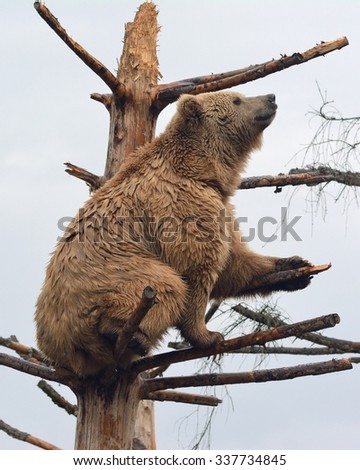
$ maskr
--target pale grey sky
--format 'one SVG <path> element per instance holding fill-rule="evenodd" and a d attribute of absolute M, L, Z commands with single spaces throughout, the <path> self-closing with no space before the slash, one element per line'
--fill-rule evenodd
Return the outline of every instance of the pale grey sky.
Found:
<path fill-rule="evenodd" d="M 107 92 L 105 85 L 60 41 L 33 9 L 33 1 L 14 0 L 0 4 L 1 104 L 0 122 L 1 214 L 1 337 L 16 334 L 24 344 L 35 345 L 33 317 L 34 305 L 43 280 L 45 266 L 59 233 L 57 222 L 61 217 L 72 216 L 88 196 L 86 185 L 64 173 L 63 162 L 69 161 L 99 174 L 103 171 L 106 154 L 108 115 L 101 105 L 89 99 L 91 92 Z M 275 92 L 279 108 L 276 120 L 265 133 L 263 149 L 254 155 L 248 170 L 249 175 L 285 172 L 300 163 L 292 158 L 312 137 L 317 125 L 307 113 L 321 104 L 316 81 L 345 115 L 359 115 L 358 91 L 360 36 L 359 24 L 360 4 L 358 0 L 282 0 L 159 0 L 159 60 L 164 82 L 199 75 L 231 70 L 310 48 L 317 43 L 346 35 L 351 45 L 342 50 L 236 89 L 249 96 Z M 213 421 L 211 443 L 212 449 L 359 449 L 360 410 L 358 404 L 360 385 L 359 368 L 353 371 L 276 383 L 241 385 L 228 388 L 231 400 L 218 388 L 217 393 L 225 398 Z M 302 241 L 279 241 L 266 244 L 257 239 L 250 244 L 258 251 L 278 256 L 300 255 L 317 264 L 333 262 L 332 269 L 314 279 L 310 287 L 298 293 L 277 295 L 278 303 L 295 322 L 336 311 L 343 321 L 326 335 L 359 341 L 360 321 L 357 298 L 359 287 L 359 209 L 355 203 L 349 205 L 327 198 L 327 217 L 323 219 L 321 211 L 314 218 L 307 203 L 308 189 L 302 187 L 291 198 L 291 214 L 302 216 L 297 228 Z M 124 23 L 132 20 L 140 0 L 49 0 L 45 3 L 75 39 L 113 71 L 121 51 Z M 1 367 L 0 418 L 20 429 L 68 449 L 73 447 L 75 420 L 54 406 L 36 386 L 37 379 Z M 207 413 L 189 405 L 158 403 L 156 407 L 157 440 L 159 449 L 187 448 Z M 279 218 L 281 208 L 288 204 L 291 191 L 274 194 L 273 188 L 240 192 L 236 197 L 237 213 L 250 219 L 245 231 L 264 215 Z M 234 356 L 223 363 L 226 371 L 251 370 L 257 361 L 255 357 Z M 277 356 L 265 362 L 268 367 L 277 367 L 305 362 L 310 359 Z M 0 434 L 0 449 L 23 449 L 32 447 Z M 173 105 L 160 116 L 157 129 L 162 130 L 173 111 Z M 175 366 L 170 374 L 191 374 L 192 366 Z M 65 387 L 55 387 L 73 401 L 71 394 Z M 329 185 L 328 192 L 335 194 L 336 185 Z M 182 418 L 191 414 L 189 420 L 182 423 Z"/>

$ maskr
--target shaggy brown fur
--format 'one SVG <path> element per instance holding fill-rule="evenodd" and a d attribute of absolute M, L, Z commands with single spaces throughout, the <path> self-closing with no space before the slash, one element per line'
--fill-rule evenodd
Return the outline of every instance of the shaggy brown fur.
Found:
<path fill-rule="evenodd" d="M 234 92 L 217 92 L 194 96 L 184 95 L 179 99 L 177 112 L 163 134 L 128 157 L 117 174 L 95 193 L 79 212 L 69 227 L 63 240 L 59 242 L 47 269 L 45 282 L 37 303 L 36 319 L 38 343 L 42 351 L 58 365 L 72 370 L 81 376 L 94 374 L 106 367 L 121 367 L 136 354 L 144 355 L 157 344 L 169 327 L 175 326 L 192 345 L 203 349 L 223 339 L 220 333 L 208 331 L 204 322 L 204 314 L 209 298 L 240 297 L 243 289 L 266 273 L 307 265 L 300 257 L 282 258 L 262 256 L 251 251 L 234 228 L 233 208 L 228 202 L 239 183 L 239 175 L 244 169 L 251 151 L 261 146 L 262 132 L 272 121 L 276 112 L 275 95 L 247 98 Z M 138 305 L 144 288 L 148 285 L 156 289 L 158 302 L 145 317 L 132 341 L 126 357 L 118 358 L 114 355 L 116 338 L 123 325 Z M 310 281 L 306 278 L 271 289 L 294 290 L 304 288 Z"/>

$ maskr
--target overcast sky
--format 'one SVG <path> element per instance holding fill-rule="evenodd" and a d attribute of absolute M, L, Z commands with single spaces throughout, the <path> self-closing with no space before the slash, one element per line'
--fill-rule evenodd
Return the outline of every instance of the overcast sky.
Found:
<path fill-rule="evenodd" d="M 1 264 L 1 337 L 16 334 L 21 342 L 35 346 L 34 307 L 44 276 L 45 265 L 60 233 L 56 222 L 63 216 L 73 216 L 88 196 L 86 185 L 64 173 L 63 162 L 69 161 L 102 175 L 106 157 L 108 126 L 108 116 L 102 105 L 89 99 L 90 92 L 108 92 L 102 81 L 69 50 L 35 12 L 32 0 L 13 0 L 0 4 L 1 107 L 0 144 Z M 301 157 L 293 158 L 313 136 L 317 125 L 308 112 L 322 104 L 316 83 L 345 115 L 360 115 L 358 94 L 360 35 L 359 23 L 360 5 L 359 0 L 291 0 L 159 0 L 159 60 L 164 83 L 193 76 L 228 71 L 308 49 L 320 42 L 346 35 L 351 45 L 327 56 L 236 88 L 247 96 L 275 92 L 279 108 L 275 122 L 266 130 L 263 149 L 254 155 L 247 175 L 276 174 L 301 164 Z M 360 410 L 358 400 L 360 389 L 360 373 L 357 367 L 352 371 L 275 383 L 240 385 L 229 387 L 215 391 L 225 401 L 217 410 L 211 433 L 211 448 L 219 449 L 359 449 Z M 309 288 L 301 292 L 276 296 L 277 303 L 294 322 L 337 311 L 342 323 L 324 334 L 354 341 L 360 341 L 359 288 L 359 207 L 348 199 L 332 200 L 339 188 L 334 184 L 328 186 L 326 204 L 317 214 L 310 210 L 308 188 L 274 194 L 273 189 L 259 189 L 239 192 L 236 197 L 238 215 L 249 217 L 245 232 L 263 216 L 280 217 L 281 209 L 291 201 L 291 216 L 301 216 L 296 230 L 303 241 L 287 240 L 265 244 L 257 237 L 250 245 L 261 253 L 281 256 L 300 255 L 317 264 L 333 262 L 333 269 L 316 277 Z M 48 0 L 46 4 L 74 38 L 111 70 L 115 70 L 121 52 L 124 23 L 131 21 L 140 2 L 132 0 Z M 53 405 L 35 385 L 39 380 L 2 367 L 0 373 L 0 419 L 22 430 L 67 449 L 73 448 L 75 419 Z M 158 403 L 156 407 L 158 449 L 189 448 L 198 426 L 201 431 L 207 413 L 190 405 Z M 236 356 L 224 361 L 224 370 L 231 372 L 251 370 L 259 361 L 253 357 Z M 276 356 L 260 366 L 277 367 L 309 362 L 309 358 Z M 0 449 L 27 449 L 32 447 L 0 433 Z M 158 130 L 162 130 L 174 110 L 172 105 L 159 117 Z M 188 374 L 195 370 L 193 365 L 179 365 L 170 374 Z M 73 395 L 64 387 L 55 387 L 73 402 Z"/>

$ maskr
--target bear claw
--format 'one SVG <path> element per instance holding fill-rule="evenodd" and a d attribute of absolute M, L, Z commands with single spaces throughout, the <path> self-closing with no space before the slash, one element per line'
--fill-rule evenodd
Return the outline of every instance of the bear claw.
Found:
<path fill-rule="evenodd" d="M 285 258 L 281 258 L 276 262 L 276 266 L 277 270 L 281 271 L 285 271 L 302 267 L 307 267 L 314 266 L 309 261 L 302 258 L 298 256 L 292 256 L 294 257 Z"/>

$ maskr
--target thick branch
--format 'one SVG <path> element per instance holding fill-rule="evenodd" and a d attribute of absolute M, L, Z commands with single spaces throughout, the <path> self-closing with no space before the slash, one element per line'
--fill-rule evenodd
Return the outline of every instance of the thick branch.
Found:
<path fill-rule="evenodd" d="M 68 386 L 73 389 L 78 385 L 78 379 L 74 376 L 70 374 L 60 373 L 51 368 L 22 359 L 17 358 L 0 352 L 0 365 L 3 365 L 27 374 L 42 378 L 46 380 L 54 381 Z"/>
<path fill-rule="evenodd" d="M 120 358 L 125 351 L 135 332 L 139 328 L 140 323 L 148 312 L 154 305 L 156 302 L 156 291 L 148 286 L 143 291 L 143 292 L 140 304 L 123 327 L 121 333 L 118 337 L 116 342 L 115 351 L 115 357 Z"/>
<path fill-rule="evenodd" d="M 77 406 L 73 405 L 70 403 L 63 397 L 49 384 L 44 380 L 41 380 L 37 385 L 52 401 L 55 404 L 61 408 L 63 408 L 68 414 L 76 416 L 77 414 Z"/>
<path fill-rule="evenodd" d="M 298 336 L 311 331 L 316 331 L 334 326 L 341 321 L 337 313 L 324 316 L 293 324 L 271 329 L 267 331 L 261 331 L 221 342 L 209 348 L 203 349 L 188 348 L 184 350 L 174 351 L 144 358 L 139 360 L 133 364 L 132 368 L 135 372 L 139 372 L 163 365 L 177 363 L 220 354 L 242 348 L 248 346 L 263 345 L 268 342 L 293 336 Z"/>
<path fill-rule="evenodd" d="M 122 86 L 114 75 L 98 60 L 90 54 L 79 44 L 72 39 L 61 25 L 58 20 L 43 3 L 37 1 L 34 3 L 34 7 L 38 13 L 53 30 L 65 43 L 83 62 L 105 82 L 114 93 L 120 93 Z"/>
<path fill-rule="evenodd" d="M 274 187 L 279 188 L 285 186 L 295 186 L 304 184 L 310 186 L 334 181 L 349 186 L 360 186 L 360 173 L 354 172 L 344 172 L 324 166 L 312 169 L 296 169 L 290 170 L 289 174 L 268 175 L 248 177 L 242 179 L 238 189 L 251 189 L 261 187 Z"/>
<path fill-rule="evenodd" d="M 295 53 L 290 56 L 285 55 L 276 60 L 271 60 L 264 63 L 229 72 L 186 79 L 159 86 L 153 88 L 154 102 L 159 109 L 163 109 L 168 104 L 177 100 L 180 95 L 184 93 L 196 94 L 213 91 L 217 91 L 232 87 L 255 80 L 285 69 L 295 65 L 301 64 L 313 59 L 327 54 L 348 45 L 348 41 L 346 37 L 342 37 L 335 40 L 327 42 L 322 42 L 314 47 L 302 53 Z"/>
<path fill-rule="evenodd" d="M 33 436 L 29 434 L 12 427 L 0 419 L 0 429 L 6 433 L 11 437 L 28 443 L 36 446 L 46 450 L 61 450 L 61 449 L 47 442 Z"/>
<path fill-rule="evenodd" d="M 150 379 L 145 380 L 143 387 L 148 392 L 156 391 L 171 388 L 209 386 L 215 386 L 219 385 L 274 381 L 286 380 L 311 375 L 320 375 L 339 371 L 352 369 L 352 362 L 348 359 L 341 359 L 337 360 L 333 360 L 325 362 L 308 364 L 275 369 L 261 370 L 239 373 L 208 374 Z"/>
<path fill-rule="evenodd" d="M 200 405 L 211 406 L 217 406 L 222 403 L 222 400 L 216 397 L 212 396 L 207 396 L 194 394 L 190 394 L 182 392 L 164 391 L 157 391 L 146 393 L 146 385 L 143 391 L 143 398 L 149 399 L 157 401 L 168 401 L 184 403 Z"/>
<path fill-rule="evenodd" d="M 360 353 L 360 342 L 356 342 L 345 340 L 328 337 L 323 335 L 311 332 L 295 335 L 300 339 L 309 341 L 332 349 L 338 353 L 346 352 L 347 353 Z M 268 327 L 282 327 L 288 325 L 287 323 L 280 319 L 262 312 L 256 312 L 241 304 L 232 307 L 232 309 L 244 316 L 252 320 L 265 325 Z"/>

